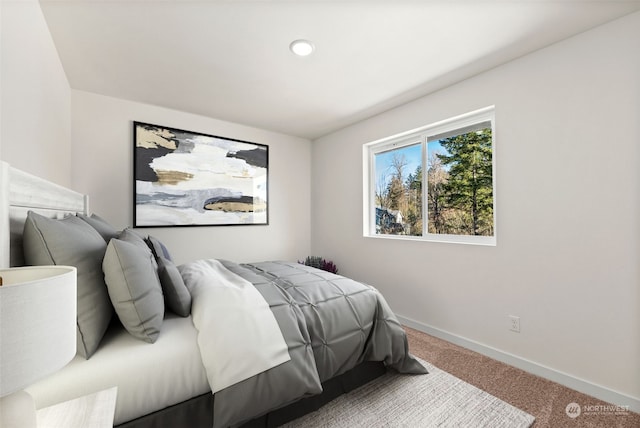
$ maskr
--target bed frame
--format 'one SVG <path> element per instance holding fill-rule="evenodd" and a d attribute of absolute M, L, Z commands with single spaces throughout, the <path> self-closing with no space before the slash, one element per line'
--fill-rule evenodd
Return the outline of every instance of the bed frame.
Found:
<path fill-rule="evenodd" d="M 31 210 L 51 218 L 62 218 L 66 215 L 80 213 L 89 215 L 89 198 L 85 195 L 14 168 L 5 162 L 0 162 L 0 267 L 24 266 L 24 259 L 22 247 L 22 233 L 28 210 Z M 365 362 L 345 373 L 323 382 L 323 393 L 318 395 L 305 398 L 247 423 L 244 427 L 275 427 L 315 410 L 333 399 L 374 379 L 386 372 L 384 364 L 380 362 Z M 213 404 L 216 396 L 208 393 L 117 426 L 123 428 L 141 428 L 187 426 L 194 428 L 202 427 L 211 428 L 213 424 Z"/>
<path fill-rule="evenodd" d="M 28 211 L 31 210 L 51 218 L 61 218 L 69 214 L 83 213 L 87 215 L 89 200 L 87 196 L 12 167 L 7 162 L 0 162 L 0 267 L 4 268 L 24 265 L 24 259 L 22 249 L 22 232 Z"/>
<path fill-rule="evenodd" d="M 323 390 L 322 394 L 307 397 L 241 425 L 242 428 L 270 428 L 277 427 L 318 409 L 328 402 L 369 382 L 386 373 L 387 369 L 382 362 L 364 362 L 343 374 L 328 380 L 322 383 Z M 213 404 L 216 396 L 210 394 L 205 394 L 117 426 L 117 428 L 171 428 L 178 427 L 201 428 L 211 428 L 213 424 Z"/>

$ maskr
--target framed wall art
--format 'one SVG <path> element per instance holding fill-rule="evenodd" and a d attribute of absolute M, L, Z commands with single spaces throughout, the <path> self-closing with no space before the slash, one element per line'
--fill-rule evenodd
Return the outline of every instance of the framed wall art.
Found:
<path fill-rule="evenodd" d="M 240 225 L 268 225 L 268 146 L 256 143 L 139 122 L 134 123 L 134 227 Z"/>

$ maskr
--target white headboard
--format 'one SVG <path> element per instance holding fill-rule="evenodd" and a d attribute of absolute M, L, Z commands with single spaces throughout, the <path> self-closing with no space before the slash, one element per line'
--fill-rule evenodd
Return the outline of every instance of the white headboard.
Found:
<path fill-rule="evenodd" d="M 61 218 L 66 215 L 80 213 L 88 214 L 88 197 L 82 194 L 12 167 L 7 162 L 0 162 L 0 267 L 19 266 L 24 264 L 22 248 L 22 232 L 28 210 L 34 211 L 52 218 Z"/>

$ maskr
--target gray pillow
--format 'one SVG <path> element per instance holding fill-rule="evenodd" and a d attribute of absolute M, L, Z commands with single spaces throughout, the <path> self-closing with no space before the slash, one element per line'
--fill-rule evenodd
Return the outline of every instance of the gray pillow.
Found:
<path fill-rule="evenodd" d="M 95 352 L 110 322 L 113 312 L 102 273 L 101 265 L 107 244 L 100 234 L 91 226 L 75 216 L 69 216 L 61 220 L 51 219 L 30 211 L 25 222 L 23 236 L 24 256 L 27 265 L 68 265 L 77 267 L 77 352 L 87 360 Z"/>
<path fill-rule="evenodd" d="M 172 261 L 168 260 L 163 257 L 157 258 L 158 268 L 158 272 L 164 296 L 166 306 L 173 312 L 180 316 L 185 317 L 189 316 L 191 308 L 191 296 L 178 269 Z"/>
<path fill-rule="evenodd" d="M 148 246 L 152 249 L 157 260 L 161 257 L 172 262 L 172 258 L 166 246 L 159 240 L 153 236 L 149 235 L 147 239 Z"/>
<path fill-rule="evenodd" d="M 112 239 L 108 245 L 102 265 L 110 299 L 120 320 L 129 333 L 135 337 L 153 344 L 159 336 L 164 316 L 164 301 L 161 287 L 156 270 L 152 263 L 153 256 L 150 251 L 145 251 L 134 244 L 118 239 Z"/>
<path fill-rule="evenodd" d="M 152 251 L 147 244 L 145 239 L 139 234 L 130 228 L 126 228 L 119 234 L 118 239 L 125 241 L 134 245 L 139 248 L 147 254 L 150 258 L 152 262 L 153 267 L 157 270 L 158 266 L 156 260 Z"/>
<path fill-rule="evenodd" d="M 107 243 L 113 238 L 117 237 L 119 232 L 105 220 L 97 215 L 93 214 L 89 216 L 82 214 L 77 214 L 77 216 L 90 225 L 100 234 Z"/>
<path fill-rule="evenodd" d="M 150 251 L 148 246 L 145 241 L 145 238 L 137 232 L 131 228 L 127 227 L 118 234 L 118 239 L 127 241 L 140 247 Z"/>

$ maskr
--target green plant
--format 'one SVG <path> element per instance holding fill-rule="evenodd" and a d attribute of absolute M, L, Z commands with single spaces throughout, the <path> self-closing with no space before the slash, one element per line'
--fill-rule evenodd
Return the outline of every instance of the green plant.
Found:
<path fill-rule="evenodd" d="M 336 265 L 331 261 L 325 259 L 319 256 L 309 256 L 303 261 L 299 261 L 299 263 L 316 268 L 330 272 L 336 274 L 338 273 L 338 269 Z"/>

